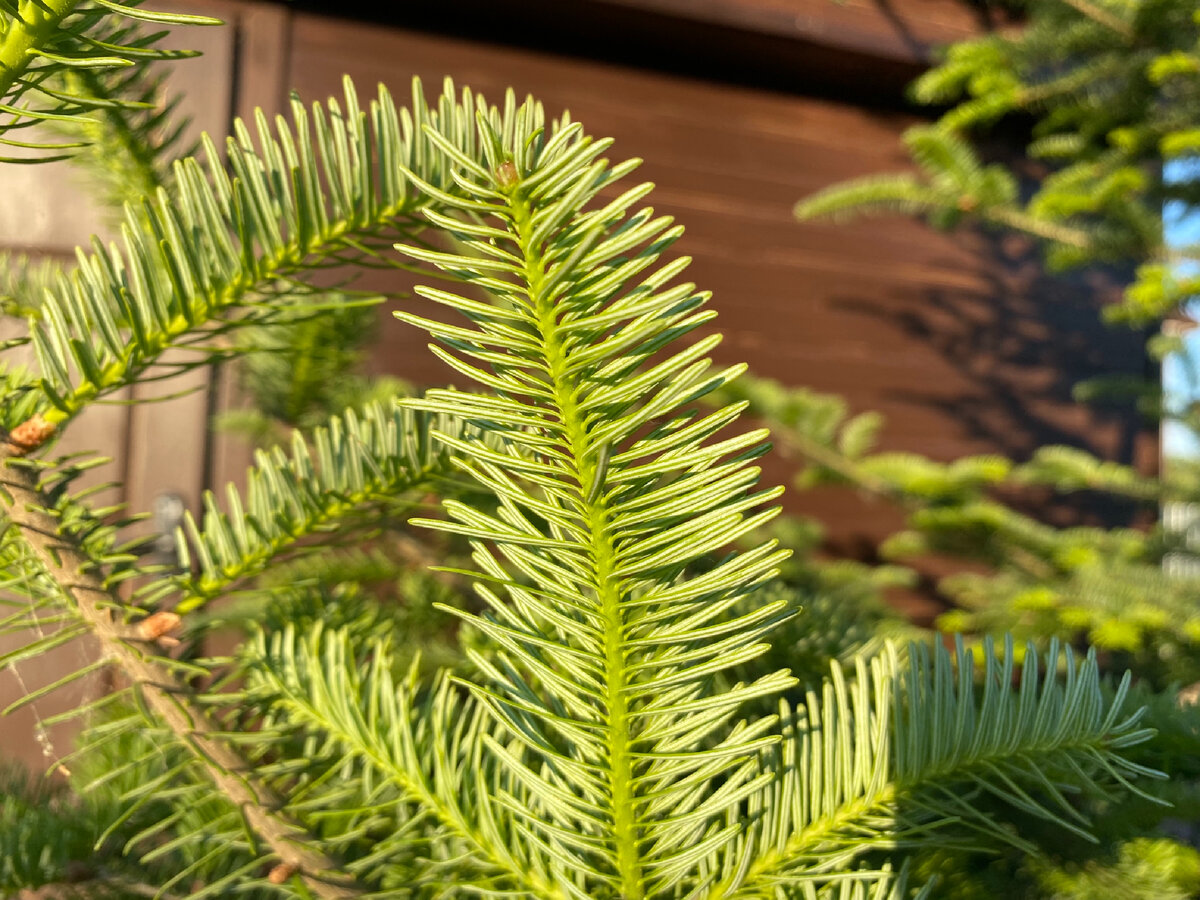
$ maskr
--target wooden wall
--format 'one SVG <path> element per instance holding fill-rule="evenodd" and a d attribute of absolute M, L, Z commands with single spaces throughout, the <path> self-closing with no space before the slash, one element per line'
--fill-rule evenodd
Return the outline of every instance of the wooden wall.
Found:
<path fill-rule="evenodd" d="M 713 292 L 726 340 L 717 353 L 722 361 L 749 361 L 757 374 L 844 395 L 855 410 L 878 409 L 888 417 L 885 446 L 947 459 L 966 453 L 1000 452 L 1020 456 L 1045 441 L 1064 441 L 1119 458 L 1130 459 L 1138 434 L 1129 420 L 1087 414 L 1069 403 L 1070 385 L 1103 369 L 1141 370 L 1143 360 L 1137 338 L 1099 328 L 1093 310 L 1107 289 L 1100 281 L 1047 279 L 1023 243 L 969 232 L 943 236 L 907 220 L 869 220 L 852 227 L 796 223 L 790 210 L 797 198 L 841 179 L 905 166 L 897 138 L 916 118 L 897 108 L 898 74 L 916 69 L 933 40 L 956 38 L 976 26 L 951 0 L 851 1 L 843 5 L 807 0 L 793 18 L 797 34 L 779 33 L 791 5 L 773 0 L 712 0 L 689 7 L 691 18 L 746 34 L 757 29 L 805 47 L 824 41 L 825 52 L 879 58 L 881 68 L 856 71 L 858 86 L 880 77 L 879 102 L 837 99 L 836 84 L 756 83 L 733 70 L 670 72 L 669 62 L 605 61 L 603 50 L 569 55 L 475 39 L 338 19 L 301 8 L 226 0 L 190 0 L 189 8 L 226 17 L 230 27 L 182 34 L 179 43 L 205 49 L 206 57 L 176 65 L 172 82 L 187 91 L 198 124 L 223 134 L 231 114 L 280 109 L 290 86 L 310 101 L 339 93 L 345 72 L 367 93 L 381 80 L 402 99 L 414 74 L 433 92 L 446 75 L 498 99 L 507 86 L 538 96 L 554 114 L 568 108 L 594 134 L 616 137 L 615 156 L 645 158 L 642 175 L 659 186 L 651 202 L 688 226 L 678 250 L 695 258 L 688 277 Z M 69 447 L 95 449 L 125 461 L 99 476 L 128 484 L 112 494 L 143 510 L 165 489 L 180 493 L 194 510 L 203 486 L 239 478 L 249 458 L 243 445 L 207 434 L 206 412 L 234 401 L 230 379 L 196 374 L 195 393 L 164 405 L 100 407 L 70 430 Z M 106 224 L 96 211 L 79 209 L 68 169 L 57 166 L 0 170 L 0 246 L 63 255 Z M 862 554 L 897 522 L 894 513 L 842 491 L 788 495 L 789 507 L 816 515 L 828 525 L 831 550 Z M 372 368 L 431 384 L 448 374 L 429 354 L 422 336 L 382 311 Z M 32 710 L 0 720 L 0 754 L 44 765 Z M 591 0 L 591 10 L 632 6 L 662 16 L 683 15 L 672 0 Z M 50 681 L 70 660 L 53 657 L 19 668 L 29 688 Z M 49 716 L 105 685 L 93 682 L 39 704 L 37 714 Z M 0 708 L 22 689 L 11 672 L 0 671 Z M 59 752 L 70 742 L 69 732 L 49 735 Z M 728 23 L 720 18 L 739 8 L 743 18 Z M 402 9 L 388 14 L 401 23 L 409 13 Z"/>
<path fill-rule="evenodd" d="M 835 4 L 825 0 L 598 0 L 602 5 L 632 10 L 642 14 L 649 12 L 727 29 L 778 36 L 793 41 L 806 41 L 839 50 L 865 54 L 873 58 L 925 63 L 935 47 L 977 35 L 988 11 L 977 5 L 956 0 L 902 0 L 890 4 L 876 0 L 841 0 Z"/>

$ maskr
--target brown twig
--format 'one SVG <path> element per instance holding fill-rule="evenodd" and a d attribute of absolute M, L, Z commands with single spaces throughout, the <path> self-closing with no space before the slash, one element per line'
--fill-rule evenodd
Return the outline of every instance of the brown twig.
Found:
<path fill-rule="evenodd" d="M 309 890 L 324 900 L 341 900 L 359 896 L 364 892 L 329 856 L 311 846 L 312 838 L 302 826 L 281 810 L 282 802 L 269 787 L 258 782 L 243 757 L 217 738 L 204 713 L 190 702 L 189 691 L 167 668 L 147 655 L 146 640 L 131 640 L 127 626 L 114 621 L 108 609 L 120 606 L 120 601 L 103 583 L 90 560 L 72 539 L 59 533 L 59 521 L 46 509 L 47 500 L 39 488 L 34 468 L 14 462 L 11 447 L 0 447 L 0 496 L 9 519 L 39 559 L 47 574 L 59 585 L 99 641 L 104 654 L 122 669 L 140 691 L 148 706 L 195 755 L 218 790 L 242 810 L 246 820 L 282 862 L 302 877 Z"/>

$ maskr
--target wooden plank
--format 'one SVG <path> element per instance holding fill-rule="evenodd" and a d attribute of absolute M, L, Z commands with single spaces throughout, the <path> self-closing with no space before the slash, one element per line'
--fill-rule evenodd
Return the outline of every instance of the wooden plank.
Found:
<path fill-rule="evenodd" d="M 164 381 L 136 385 L 133 389 L 137 404 L 130 408 L 126 500 L 131 511 L 152 512 L 158 499 L 174 495 L 193 511 L 199 510 L 206 463 L 209 371 L 205 366 Z M 169 46 L 200 50 L 203 56 L 173 63 L 165 69 L 167 93 L 181 95 L 180 115 L 192 119 L 188 131 L 195 138 L 203 131 L 220 136 L 227 132 L 232 116 L 231 103 L 236 34 L 235 27 L 176 29 L 166 40 Z M 164 365 L 192 362 L 196 356 L 188 351 L 171 351 L 161 358 Z M 185 12 L 205 12 L 205 6 L 184 2 L 162 7 Z M 156 524 L 148 519 L 132 529 L 133 536 L 150 533 Z"/>
<path fill-rule="evenodd" d="M 291 11 L 283 6 L 261 2 L 237 3 L 238 62 L 237 82 L 234 86 L 236 114 L 246 119 L 252 119 L 254 108 L 261 107 L 271 116 L 285 109 L 289 85 L 287 81 L 290 44 Z"/>
<path fill-rule="evenodd" d="M 929 62 L 932 48 L 981 34 L 987 24 L 979 10 L 956 0 L 840 0 L 834 3 L 829 0 L 597 0 L 603 5 L 644 11 L 717 26 L 807 42 L 903 62 Z"/>
<path fill-rule="evenodd" d="M 253 121 L 256 110 L 260 108 L 271 118 L 286 108 L 288 87 L 287 81 L 291 23 L 291 11 L 283 6 L 257 2 L 237 4 L 237 53 L 236 82 L 233 86 L 234 113 L 245 120 Z M 220 493 L 228 482 L 244 487 L 246 471 L 253 461 L 253 447 L 243 436 L 214 430 L 210 420 L 207 441 L 208 456 L 205 487 Z M 214 416 L 249 405 L 237 382 L 237 364 L 236 360 L 213 367 L 209 409 Z M 206 638 L 204 649 L 207 654 L 219 656 L 233 652 L 240 638 L 233 634 L 213 634 Z"/>
<path fill-rule="evenodd" d="M 238 3 L 238 52 L 237 81 L 233 93 L 236 116 L 252 121 L 256 108 L 262 108 L 270 118 L 284 110 L 287 102 L 287 67 L 292 13 L 284 7 L 266 3 Z M 253 460 L 253 449 L 243 437 L 221 432 L 209 433 L 208 488 L 219 489 L 228 482 L 243 483 L 246 470 Z M 244 406 L 247 401 L 238 388 L 235 361 L 216 368 L 211 408 L 217 414 Z"/>

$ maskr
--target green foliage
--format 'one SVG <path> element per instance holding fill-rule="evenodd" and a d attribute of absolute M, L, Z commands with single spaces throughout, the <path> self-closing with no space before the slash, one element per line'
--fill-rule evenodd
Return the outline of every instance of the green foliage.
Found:
<path fill-rule="evenodd" d="M 1094 261 L 1144 262 L 1126 293 L 1125 302 L 1108 313 L 1115 319 L 1141 325 L 1162 318 L 1193 292 L 1194 278 L 1177 271 L 1178 256 L 1163 246 L 1162 204 L 1197 202 L 1195 181 L 1171 178 L 1162 161 L 1195 153 L 1195 122 L 1200 111 L 1200 22 L 1189 0 L 1173 0 L 1133 6 L 1104 1 L 1077 3 L 1043 0 L 1029 4 L 1027 25 L 1017 33 L 988 35 L 948 47 L 943 63 L 913 84 L 912 93 L 918 102 L 953 106 L 934 126 L 915 128 L 905 137 L 919 174 L 871 177 L 824 190 L 796 207 L 802 218 L 889 210 L 926 215 L 938 226 L 953 226 L 968 217 L 1042 238 L 1052 267 L 1066 267 Z M 967 138 L 1009 114 L 1032 115 L 1035 123 L 1028 153 L 1054 164 L 1027 199 L 1018 196 L 1014 177 L 1003 164 L 984 164 Z"/>
<path fill-rule="evenodd" d="M 302 303 L 280 314 L 272 324 L 239 329 L 236 335 L 239 384 L 253 402 L 251 406 L 224 414 L 217 427 L 245 436 L 258 446 L 270 446 L 286 439 L 288 428 L 313 428 L 344 409 L 385 401 L 412 391 L 405 383 L 392 379 L 367 379 L 356 372 L 365 344 L 376 331 L 377 311 L 372 303 L 359 305 L 348 298 L 331 306 L 327 299 L 313 312 L 306 311 Z"/>
<path fill-rule="evenodd" d="M 1194 215 L 1200 199 L 1195 122 L 1200 115 L 1200 15 L 1188 0 L 1128 4 L 1106 0 L 1038 0 L 1024 5 L 1024 28 L 965 41 L 946 49 L 941 63 L 912 85 L 914 100 L 947 107 L 936 122 L 906 135 L 916 173 L 874 176 L 826 189 L 796 207 L 801 218 L 901 210 L 946 228 L 971 221 L 1035 236 L 1051 269 L 1117 262 L 1112 272 L 1133 272 L 1121 301 L 1102 310 L 1111 325 L 1149 330 L 1148 356 L 1183 372 L 1187 393 L 1197 389 L 1196 364 L 1183 333 L 1195 312 L 1197 245 L 1167 246 L 1171 222 Z M 884 554 L 918 564 L 932 555 L 970 564 L 939 583 L 939 592 L 957 606 L 938 620 L 943 630 L 1010 631 L 1039 643 L 1055 636 L 1092 642 L 1113 671 L 1130 665 L 1141 680 L 1159 736 L 1153 764 L 1171 773 L 1178 822 L 1195 822 L 1194 710 L 1175 704 L 1176 689 L 1200 678 L 1195 529 L 1191 513 L 1200 497 L 1196 460 L 1167 458 L 1159 478 L 1069 447 L 1042 447 L 1021 464 L 974 459 L 944 463 L 912 457 L 804 454 L 827 476 L 889 498 L 905 509 L 908 528 L 884 543 Z M 1102 829 L 1098 848 L 1073 847 L 1056 836 L 1032 831 L 1047 850 L 1041 860 L 1000 859 L 985 867 L 949 850 L 923 856 L 914 871 L 947 873 L 944 896 L 1162 897 L 1196 895 L 1197 854 L 1164 819 L 1135 805 L 1099 817 L 1122 823 Z M 1101 377 L 1076 387 L 1077 400 L 1115 403 L 1194 435 L 1200 434 L 1195 402 L 1163 396 L 1161 385 L 1123 376 Z M 977 144 L 1000 119 L 1016 115 L 1033 131 L 1025 152 L 1044 167 L 1020 167 L 1025 190 L 1014 191 L 1016 165 L 991 162 Z M 1065 526 L 1048 524 L 1050 505 Z M 1089 517 L 1109 527 L 1083 527 Z M 1138 527 L 1110 527 L 1125 520 Z"/>
<path fill-rule="evenodd" d="M 17 318 L 36 317 L 42 299 L 61 271 L 61 266 L 51 258 L 33 259 L 23 254 L 3 254 L 0 258 L 0 276 L 3 280 L 0 290 L 0 315 Z"/>
<path fill-rule="evenodd" d="M 215 147 L 206 139 L 207 175 L 195 158 L 177 164 L 174 185 L 138 210 L 129 209 L 123 231 L 123 250 L 97 246 L 43 306 L 43 319 L 30 326 L 41 369 L 41 388 L 46 397 L 45 419 L 53 424 L 68 421 L 82 406 L 146 375 L 151 364 L 166 369 L 166 377 L 206 361 L 202 350 L 196 363 L 157 364 L 165 348 L 205 343 L 233 328 L 217 317 L 241 311 L 238 323 L 270 321 L 272 314 L 295 304 L 297 295 L 312 291 L 298 277 L 325 262 L 381 259 L 381 250 L 401 232 L 418 228 L 413 216 L 423 202 L 411 192 L 402 167 L 426 162 L 402 135 L 434 115 L 421 101 L 412 114 L 399 115 L 385 88 L 365 111 L 348 85 L 345 113 L 336 101 L 309 114 L 298 100 L 293 103 L 294 129 L 280 121 L 275 135 L 263 115 L 257 123 L 262 155 L 254 151 L 249 130 L 240 122 L 225 149 L 232 175 L 221 167 Z M 421 173 L 436 185 L 448 176 L 436 159 Z M 320 185 L 322 170 L 336 179 L 328 192 Z"/>
<path fill-rule="evenodd" d="M 443 447 L 433 439 L 436 430 L 439 442 L 454 434 L 459 440 L 469 435 L 455 420 L 432 418 L 397 407 L 371 406 L 360 415 L 351 410 L 306 437 L 299 432 L 294 433 L 290 457 L 279 447 L 257 453 L 257 465 L 249 471 L 244 494 L 229 484 L 226 509 L 220 509 L 213 494 L 207 493 L 202 527 L 188 512 L 185 522 L 186 539 L 180 534 L 180 555 L 187 573 L 176 578 L 169 588 L 180 592 L 176 608 L 185 613 L 228 591 L 232 585 L 280 562 L 282 554 L 308 537 L 336 529 L 345 534 L 357 525 L 369 528 L 407 495 L 450 473 L 451 460 Z M 196 556 L 199 570 L 191 574 L 190 558 Z M 480 436 L 481 447 L 489 445 L 486 437 Z"/>
<path fill-rule="evenodd" d="M 0 770 L 0 889 L 7 897 L 24 889 L 67 879 L 69 867 L 90 856 L 99 828 L 88 821 L 72 803 L 64 790 L 47 785 L 31 785 L 25 775 L 9 764 Z"/>
<path fill-rule="evenodd" d="M 1074 797 L 1141 796 L 1159 773 L 1134 755 L 1151 737 L 1127 699 L 1128 680 L 1105 696 L 1096 656 L 1025 649 L 1019 676 L 1016 651 L 908 648 L 880 639 L 888 617 L 869 602 L 898 572 L 795 564 L 770 530 L 780 489 L 756 487 L 768 431 L 737 427 L 749 400 L 724 398 L 745 367 L 715 368 L 708 295 L 679 279 L 688 261 L 666 255 L 683 229 L 641 204 L 651 186 L 626 182 L 638 161 L 609 163 L 610 143 L 509 94 L 499 108 L 450 85 L 432 106 L 416 84 L 410 109 L 397 110 L 385 88 L 365 106 L 347 81 L 343 100 L 309 109 L 295 99 L 291 121 L 236 123 L 224 163 L 206 138 L 204 160 L 177 160 L 165 186 L 150 153 L 130 157 L 155 194 L 127 208 L 119 246 L 96 245 L 51 279 L 40 304 L 23 304 L 38 369 L 5 376 L 0 454 L 0 563 L 5 630 L 38 635 L 0 659 L 12 667 L 86 637 L 98 654 L 17 703 L 23 706 L 89 673 L 120 669 L 113 692 L 66 712 L 87 725 L 77 748 L 61 761 L 88 812 L 50 849 L 67 808 L 49 804 L 13 834 L 11 887 L 57 890 L 85 836 L 122 870 L 96 869 L 70 889 L 197 897 L 515 896 L 609 900 L 788 897 L 891 900 L 909 896 L 909 857 L 927 847 L 1032 850 L 1011 816 L 1087 841 L 1093 826 Z M 349 337 L 358 327 L 344 294 L 313 285 L 322 269 L 345 264 L 420 271 L 418 295 L 458 317 L 451 323 L 408 312 L 397 317 L 434 337 L 433 352 L 476 390 L 443 388 L 328 414 L 343 398 L 308 379 L 293 391 L 260 391 L 264 417 L 293 431 L 290 449 L 261 450 L 242 490 L 232 486 L 180 534 L 181 572 L 153 564 L 125 537 L 123 511 L 99 508 L 73 485 L 92 459 L 53 459 L 53 436 L 120 388 L 224 359 L 239 334 L 259 343 L 265 326 L 289 329 L 274 350 L 294 360 L 317 361 L 306 320 L 326 306 Z M 876 420 L 820 411 L 818 446 L 866 466 Z M 412 655 L 413 630 L 451 642 L 450 616 L 464 625 L 460 656 L 433 674 Z M 230 623 L 250 634 L 228 657 L 205 657 L 202 641 Z M 952 472 L 955 499 L 996 480 L 986 461 Z M 391 582 L 411 608 L 389 612 L 365 586 Z M 399 523 L 432 494 L 441 502 L 412 522 L 432 535 L 418 542 Z M 142 145 L 154 121 L 111 126 Z M 321 364 L 331 374 L 352 362 L 340 352 Z M 193 355 L 168 364 L 163 353 L 180 346 Z M 396 575 L 404 553 L 423 570 Z M 39 18 L 55 48 L 58 22 Z"/>
<path fill-rule="evenodd" d="M 914 565 L 934 555 L 985 564 L 985 570 L 960 571 L 942 578 L 938 590 L 958 607 L 941 618 L 943 631 L 1008 632 L 1031 641 L 1054 635 L 1080 637 L 1110 652 L 1161 687 L 1173 681 L 1191 682 L 1200 678 L 1196 647 L 1200 637 L 1200 615 L 1195 604 L 1196 579 L 1188 567 L 1195 554 L 1177 525 L 1167 521 L 1150 531 L 1073 526 L 1053 527 L 1003 501 L 1049 487 L 1064 495 L 1114 495 L 1132 502 L 1180 501 L 1196 496 L 1188 489 L 1195 479 L 1185 470 L 1169 482 L 1148 478 L 1128 467 L 1097 459 L 1073 447 L 1042 446 L 1027 463 L 1016 465 L 1001 457 L 977 456 L 942 464 L 914 454 L 844 451 L 844 435 L 872 416 L 850 416 L 841 400 L 802 389 L 789 389 L 765 380 L 748 379 L 737 391 L 751 401 L 751 410 L 773 424 L 777 441 L 804 463 L 796 482 L 800 487 L 823 483 L 845 484 L 898 507 L 906 514 L 906 529 L 889 537 L 880 548 L 885 558 Z"/>
<path fill-rule="evenodd" d="M 763 597 L 752 594 L 747 605 L 783 601 L 784 609 L 796 613 L 773 630 L 771 647 L 758 662 L 740 667 L 734 672 L 738 680 L 748 680 L 756 669 L 789 668 L 798 681 L 798 688 L 788 693 L 792 696 L 819 685 L 827 677 L 830 661 L 851 667 L 857 659 L 871 657 L 881 652 L 890 640 L 899 645 L 925 637 L 883 603 L 878 595 L 881 585 L 891 585 L 896 582 L 878 576 L 875 571 L 843 561 L 817 566 L 810 572 L 774 583 L 762 590 Z M 789 582 L 804 585 L 798 589 Z"/>
<path fill-rule="evenodd" d="M 1036 871 L 1037 881 L 1047 894 L 1072 900 L 1105 896 L 1123 896 L 1133 898 L 1174 898 L 1185 900 L 1200 891 L 1200 852 L 1172 841 L 1141 838 L 1121 844 L 1114 864 L 1102 866 L 1093 863 L 1077 869 L 1047 868 Z"/>
<path fill-rule="evenodd" d="M 942 192 L 936 208 L 942 224 L 955 224 L 965 212 L 1001 226 L 1024 230 L 1044 239 L 1051 262 L 1071 264 L 1097 260 L 1141 261 L 1123 302 L 1104 311 L 1109 321 L 1140 327 L 1160 320 L 1196 292 L 1196 279 L 1162 245 L 1163 202 L 1195 202 L 1193 180 L 1165 179 L 1161 166 L 1168 147 L 1183 148 L 1200 96 L 1196 55 L 1200 33 L 1191 3 L 1157 3 L 1136 14 L 1108 3 L 1073 5 L 1048 1 L 1031 4 L 1028 27 L 1014 35 L 984 37 L 949 48 L 944 63 L 914 84 L 914 96 L 923 102 L 956 104 L 934 125 L 912 133 L 908 145 L 923 174 L 912 183 Z M 1005 505 L 991 488 L 1046 486 L 1063 493 L 1105 493 L 1144 503 L 1191 502 L 1196 496 L 1192 467 L 1172 465 L 1161 481 L 1068 447 L 1045 447 L 1022 466 L 975 460 L 946 464 L 882 455 L 860 461 L 850 478 L 900 493 L 909 507 L 914 532 L 894 538 L 888 546 L 896 554 L 943 553 L 983 561 L 999 569 L 998 575 L 960 575 L 943 583 L 947 593 L 976 613 L 947 616 L 948 628 L 1014 628 L 1029 635 L 1078 632 L 1115 653 L 1132 656 L 1140 670 L 1159 679 L 1196 677 L 1193 647 L 1196 637 L 1193 576 L 1184 574 L 1194 553 L 1177 529 L 1161 528 L 1147 533 L 1047 526 Z M 1059 160 L 1026 203 L 985 186 L 985 172 L 1008 177 L 1000 164 L 982 165 L 964 134 L 1017 110 L 1036 116 L 1031 154 Z M 800 205 L 801 215 L 876 209 L 865 181 L 831 188 Z M 1188 425 L 1192 410 L 1171 410 L 1155 399 L 1157 388 L 1138 392 L 1145 410 L 1158 410 Z M 1180 343 L 1156 339 L 1155 353 L 1179 352 Z"/>
<path fill-rule="evenodd" d="M 166 50 L 155 47 L 156 39 L 138 31 L 137 22 L 177 25 L 221 24 L 210 17 L 156 12 L 140 9 L 140 3 L 102 0 L 86 3 L 75 0 L 6 0 L 0 7 L 0 95 L 3 99 L 0 122 L 0 144 L 34 152 L 7 161 L 23 162 L 63 158 L 88 145 L 86 132 L 96 126 L 95 114 L 112 119 L 145 107 L 145 100 L 135 92 L 118 94 L 97 88 L 112 70 L 136 70 L 150 60 L 166 60 L 194 56 L 195 52 Z M 39 123 L 67 123 L 85 130 L 84 140 L 70 136 L 59 142 L 20 137 L 21 131 Z M 129 143 L 126 154 L 144 151 Z"/>

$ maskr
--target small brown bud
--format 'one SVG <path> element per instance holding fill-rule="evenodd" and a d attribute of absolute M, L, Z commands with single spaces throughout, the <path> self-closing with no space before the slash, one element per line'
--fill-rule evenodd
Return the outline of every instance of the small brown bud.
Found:
<path fill-rule="evenodd" d="M 512 160 L 507 160 L 498 166 L 495 172 L 496 179 L 500 187 L 504 190 L 510 190 L 519 182 L 520 178 L 518 171 L 515 164 Z"/>
<path fill-rule="evenodd" d="M 978 205 L 977 199 L 969 195 L 961 195 L 958 201 L 957 205 L 960 211 L 968 213 L 974 211 Z"/>
<path fill-rule="evenodd" d="M 288 881 L 297 870 L 295 865 L 287 863 L 279 863 L 271 869 L 267 877 L 271 884 L 279 885 Z"/>
<path fill-rule="evenodd" d="M 137 637 L 145 641 L 156 641 L 165 646 L 175 646 L 180 642 L 169 634 L 178 628 L 182 620 L 178 614 L 168 611 L 158 611 L 139 622 L 136 627 Z"/>
<path fill-rule="evenodd" d="M 39 413 L 12 429 L 8 437 L 8 444 L 11 452 L 17 455 L 25 455 L 39 448 L 56 433 L 57 427 L 52 423 L 46 421 Z"/>

